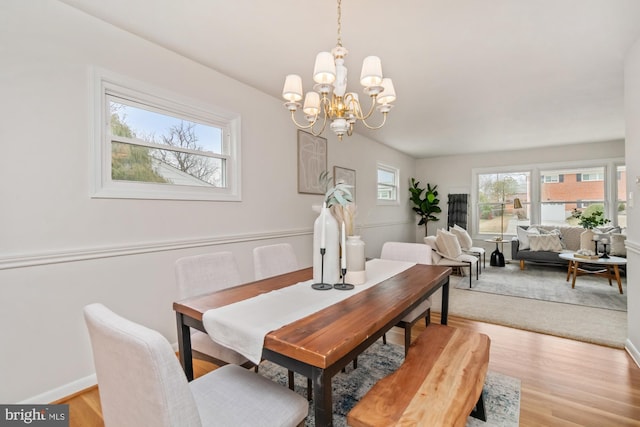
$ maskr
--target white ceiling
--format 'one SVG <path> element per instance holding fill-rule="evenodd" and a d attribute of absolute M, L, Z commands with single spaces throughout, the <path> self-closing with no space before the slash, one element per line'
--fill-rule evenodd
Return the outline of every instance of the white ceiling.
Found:
<path fill-rule="evenodd" d="M 342 0 L 342 40 L 349 53 L 346 64 L 350 71 L 349 89 L 360 92 L 358 80 L 363 57 L 377 54 L 382 60 L 384 75 L 393 78 L 398 98 L 385 127 L 377 131 L 356 130 L 369 137 L 417 157 L 538 147 L 624 138 L 623 95 L 623 67 L 626 52 L 640 36 L 640 0 Z M 336 45 L 337 23 L 337 3 L 333 0 L 188 0 L 61 0 L 77 8 L 210 67 L 280 99 L 285 74 L 301 74 L 306 91 L 311 88 L 311 74 L 316 53 L 329 50 Z"/>

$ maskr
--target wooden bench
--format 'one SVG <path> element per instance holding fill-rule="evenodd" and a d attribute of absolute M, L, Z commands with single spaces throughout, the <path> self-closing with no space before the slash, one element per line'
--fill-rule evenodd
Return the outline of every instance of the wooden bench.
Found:
<path fill-rule="evenodd" d="M 347 424 L 353 427 L 376 426 L 465 426 L 469 414 L 486 421 L 482 392 L 489 361 L 490 339 L 484 334 L 437 324 L 430 324 L 411 345 L 404 362 L 398 370 L 377 382 L 372 388 L 348 414 Z"/>

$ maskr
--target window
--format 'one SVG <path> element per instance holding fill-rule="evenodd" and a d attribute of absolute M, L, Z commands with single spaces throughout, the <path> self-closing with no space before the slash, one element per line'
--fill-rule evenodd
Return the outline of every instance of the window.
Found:
<path fill-rule="evenodd" d="M 626 228 L 626 169 L 621 159 L 610 159 L 599 162 L 582 162 L 574 164 L 550 165 L 530 165 L 517 172 L 500 168 L 473 169 L 473 189 L 472 199 L 475 215 L 472 227 L 475 233 L 493 236 L 504 234 L 515 234 L 517 225 L 541 224 L 546 225 L 578 225 L 580 214 L 589 214 L 595 211 L 603 211 L 612 224 Z M 515 209 L 513 203 L 516 198 L 520 200 L 523 208 Z"/>
<path fill-rule="evenodd" d="M 626 166 L 622 165 L 617 165 L 616 170 L 616 194 L 617 201 L 616 205 L 617 221 L 617 225 L 621 227 L 627 227 L 627 214 L 626 210 L 627 204 L 626 198 L 627 193 L 626 188 Z"/>
<path fill-rule="evenodd" d="M 399 170 L 390 166 L 378 164 L 377 169 L 377 198 L 378 204 L 395 204 L 399 203 L 398 196 Z"/>
<path fill-rule="evenodd" d="M 482 173 L 477 175 L 478 190 L 477 195 L 477 205 L 478 229 L 479 233 L 498 235 L 507 234 L 515 234 L 517 225 L 524 225 L 528 223 L 528 217 L 530 186 L 530 172 L 525 171 L 521 172 L 489 173 Z M 517 197 L 521 201 L 522 208 L 514 209 L 514 201 Z"/>
<path fill-rule="evenodd" d="M 557 170 L 544 170 L 540 172 L 542 176 L 553 175 L 560 175 L 564 177 L 562 184 L 548 185 L 545 181 L 541 185 L 541 223 L 547 225 L 577 225 L 577 214 L 586 210 L 600 209 L 604 210 L 605 204 L 604 167 L 595 168 L 577 168 Z"/>
<path fill-rule="evenodd" d="M 240 200 L 239 174 L 239 117 L 208 106 L 196 105 L 192 100 L 185 101 L 172 94 L 162 94 L 161 90 L 153 88 L 143 88 L 142 84 L 129 82 L 103 74 L 99 76 L 96 83 L 99 93 L 100 106 L 96 108 L 97 122 L 102 124 L 95 134 L 98 140 L 95 159 L 95 180 L 94 197 L 160 199 L 206 200 Z"/>

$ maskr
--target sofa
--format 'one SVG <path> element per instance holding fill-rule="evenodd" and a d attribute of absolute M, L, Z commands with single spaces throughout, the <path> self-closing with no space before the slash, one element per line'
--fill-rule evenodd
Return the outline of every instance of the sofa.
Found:
<path fill-rule="evenodd" d="M 517 226 L 517 237 L 513 237 L 511 244 L 511 251 L 512 259 L 520 261 L 520 270 L 525 269 L 525 262 L 532 262 L 567 266 L 567 261 L 560 258 L 558 254 L 564 252 L 575 252 L 581 249 L 580 235 L 586 230 L 580 226 L 556 226 L 535 225 L 531 226 Z M 607 252 L 611 255 L 626 257 L 626 251 L 624 245 L 625 236 L 620 233 L 620 229 L 616 227 L 610 227 L 604 230 L 594 230 L 598 236 L 598 240 L 606 236 L 613 244 L 607 248 Z M 603 252 L 604 247 L 598 243 L 598 252 Z M 596 248 L 589 243 L 588 249 L 595 250 Z M 534 228 L 537 232 L 533 232 Z"/>
<path fill-rule="evenodd" d="M 513 237 L 511 244 L 511 253 L 512 259 L 519 261 L 521 270 L 525 269 L 525 262 L 532 262 L 559 265 L 568 265 L 567 261 L 560 258 L 558 254 L 562 252 L 574 252 L 580 250 L 580 236 L 585 229 L 578 226 L 546 226 L 537 225 L 533 226 L 517 226 L 517 237 Z M 531 232 L 526 232 L 530 228 L 539 230 L 540 234 L 557 235 L 561 246 L 547 245 L 543 245 L 531 248 Z"/>

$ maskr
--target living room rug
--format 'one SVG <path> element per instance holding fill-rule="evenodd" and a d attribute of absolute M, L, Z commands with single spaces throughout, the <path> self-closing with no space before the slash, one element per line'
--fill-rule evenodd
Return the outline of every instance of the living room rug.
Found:
<path fill-rule="evenodd" d="M 589 275 L 577 276 L 575 288 L 571 288 L 571 281 L 566 281 L 567 273 L 567 267 L 547 265 L 539 265 L 527 263 L 524 270 L 519 270 L 519 263 L 510 263 L 502 267 L 488 267 L 482 270 L 478 281 L 473 280 L 471 290 L 467 280 L 461 280 L 454 286 L 458 289 L 549 301 L 613 310 L 627 311 L 626 278 L 622 276 L 622 285 L 624 294 L 620 294 L 616 281 L 612 280 L 613 285 L 609 286 L 607 278 Z"/>
<path fill-rule="evenodd" d="M 613 310 L 527 298 L 502 295 L 483 292 L 473 292 L 455 287 L 459 283 L 468 285 L 468 278 L 452 276 L 450 285 L 449 314 L 454 316 L 567 338 L 618 348 L 624 348 L 628 328 L 626 311 Z M 440 313 L 441 304 L 441 290 L 432 296 L 432 311 Z M 479 281 L 484 280 L 484 272 Z"/>
<path fill-rule="evenodd" d="M 379 340 L 358 357 L 358 368 L 354 370 L 352 365 L 347 366 L 346 371 L 333 377 L 333 396 L 334 426 L 341 427 L 346 425 L 346 415 L 366 392 L 380 379 L 396 370 L 401 364 L 404 359 L 404 347 L 389 343 L 385 345 Z M 518 426 L 520 410 L 520 380 L 504 375 L 489 371 L 487 375 L 484 388 L 485 407 L 487 415 L 487 423 L 469 417 L 467 427 L 505 427 Z M 260 363 L 259 373 L 285 386 L 288 384 L 286 369 L 267 361 Z M 302 375 L 295 374 L 295 391 L 306 397 L 307 380 Z M 306 426 L 314 426 L 313 405 L 309 405 L 310 410 L 306 422 Z"/>

